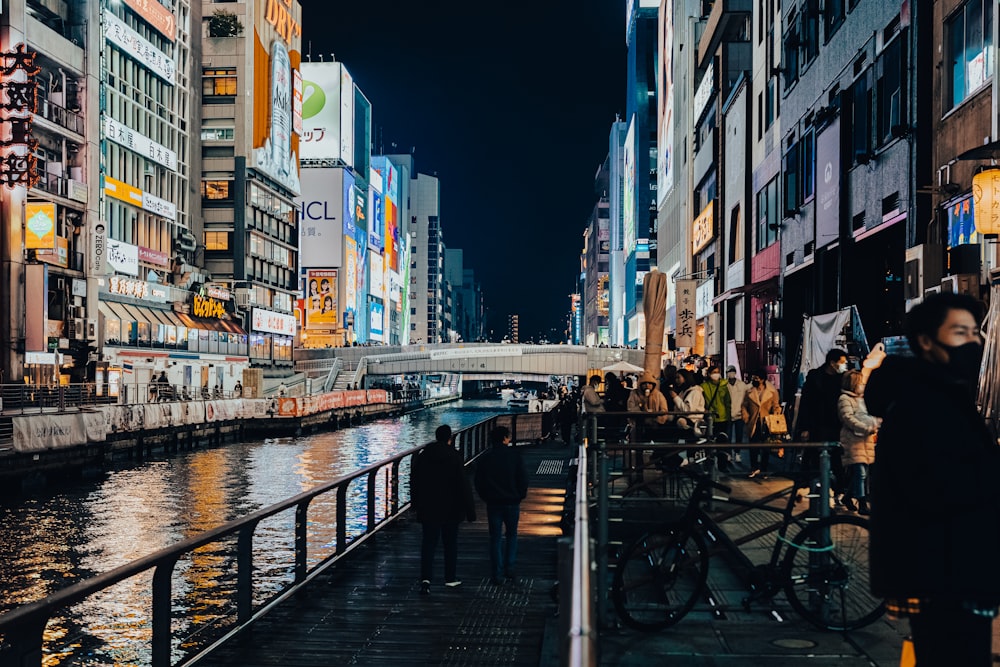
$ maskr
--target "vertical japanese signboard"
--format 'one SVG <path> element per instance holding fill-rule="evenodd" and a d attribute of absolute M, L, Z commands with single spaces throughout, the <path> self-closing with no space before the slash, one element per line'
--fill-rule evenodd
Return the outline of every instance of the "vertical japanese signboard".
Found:
<path fill-rule="evenodd" d="M 676 315 L 675 342 L 677 347 L 694 348 L 696 341 L 696 302 L 697 280 L 676 280 Z"/>

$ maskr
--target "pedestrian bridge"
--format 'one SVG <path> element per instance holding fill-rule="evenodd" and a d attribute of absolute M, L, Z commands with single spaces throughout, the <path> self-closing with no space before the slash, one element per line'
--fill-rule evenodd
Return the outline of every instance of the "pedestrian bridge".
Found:
<path fill-rule="evenodd" d="M 564 375 L 585 376 L 590 371 L 603 368 L 624 360 L 642 368 L 644 351 L 635 349 L 555 345 L 470 343 L 338 348 L 322 350 L 296 350 L 296 370 L 314 376 L 328 371 L 340 359 L 345 369 L 355 369 L 362 365 L 366 375 L 403 375 L 445 373 L 462 374 L 465 380 L 494 379 L 509 375 L 560 376 Z"/>

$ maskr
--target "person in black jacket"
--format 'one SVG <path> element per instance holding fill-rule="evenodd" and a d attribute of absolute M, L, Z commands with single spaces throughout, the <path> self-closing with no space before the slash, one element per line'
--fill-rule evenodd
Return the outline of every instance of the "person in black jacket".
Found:
<path fill-rule="evenodd" d="M 490 539 L 490 553 L 493 584 L 498 585 L 506 579 L 514 579 L 517 553 L 517 531 L 521 501 L 527 496 L 527 474 L 519 451 L 511 445 L 511 431 L 505 426 L 497 426 L 491 433 L 492 447 L 478 459 L 475 477 L 475 486 L 479 496 L 486 502 Z M 502 545 L 502 529 L 506 534 L 506 544 Z"/>
<path fill-rule="evenodd" d="M 445 586 L 454 587 L 462 583 L 457 577 L 457 541 L 459 525 L 463 519 L 473 522 L 476 518 L 474 501 L 461 454 L 454 448 L 451 428 L 447 425 L 440 425 L 436 431 L 436 441 L 426 447 L 415 456 L 412 465 L 410 485 L 411 499 L 418 520 L 422 525 L 421 560 L 421 594 L 429 594 L 433 567 L 433 559 L 439 538 L 443 544 L 444 554 Z"/>
<path fill-rule="evenodd" d="M 991 664 L 991 620 L 1000 604 L 1000 569 L 997 565 L 1000 543 L 1000 447 L 977 409 L 976 398 L 982 353 L 981 304 L 968 295 L 943 293 L 930 296 L 908 312 L 906 323 L 907 342 L 916 357 L 889 356 L 872 372 L 864 393 L 870 413 L 884 418 L 878 437 L 871 479 L 870 583 L 873 594 L 885 597 L 890 612 L 909 616 L 917 664 L 921 667 L 952 665 L 984 667 Z"/>
<path fill-rule="evenodd" d="M 828 351 L 823 365 L 809 371 L 803 384 L 796 422 L 797 435 L 800 441 L 825 442 L 839 443 L 841 424 L 837 407 L 842 387 L 842 376 L 848 369 L 848 359 L 845 351 L 835 348 Z M 830 470 L 833 476 L 832 486 L 838 498 L 843 493 L 846 481 L 840 447 L 830 451 Z M 819 455 L 817 450 L 805 450 L 802 462 L 803 469 L 811 473 L 819 469 Z"/>

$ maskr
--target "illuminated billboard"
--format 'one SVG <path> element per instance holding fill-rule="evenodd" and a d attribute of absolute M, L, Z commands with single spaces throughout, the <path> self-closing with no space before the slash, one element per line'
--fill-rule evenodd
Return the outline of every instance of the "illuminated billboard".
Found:
<path fill-rule="evenodd" d="M 345 67 L 341 67 L 340 82 L 340 93 L 339 97 L 341 109 L 340 114 L 340 156 L 350 166 L 355 166 L 354 161 L 354 86 L 353 79 Z"/>
<path fill-rule="evenodd" d="M 385 271 L 383 255 L 373 252 L 369 252 L 369 294 L 380 299 L 385 297 L 385 290 L 384 275 Z"/>
<path fill-rule="evenodd" d="M 344 283 L 344 307 L 347 312 L 356 315 L 357 311 L 357 278 L 358 270 L 357 243 L 352 237 L 344 237 L 345 251 L 344 264 L 345 268 Z"/>
<path fill-rule="evenodd" d="M 635 122 L 633 117 L 629 124 L 624 147 L 624 162 L 623 227 L 624 231 L 623 246 L 624 255 L 628 257 L 634 250 L 636 239 L 635 201 L 636 197 L 635 187 L 636 179 L 635 148 Z"/>
<path fill-rule="evenodd" d="M 300 265 L 304 267 L 327 267 L 340 265 L 343 249 L 344 227 L 342 220 L 346 211 L 344 195 L 345 168 L 308 168 L 302 170 L 302 192 L 296 200 L 299 207 L 300 250 Z"/>
<path fill-rule="evenodd" d="M 657 149 L 657 205 L 660 206 L 674 185 L 673 163 L 674 153 L 673 122 L 674 92 L 672 51 L 673 45 L 672 0 L 662 0 L 659 10 L 659 29 L 658 42 L 660 70 L 657 80 L 658 120 Z"/>
<path fill-rule="evenodd" d="M 354 238 L 356 234 L 355 205 L 354 196 L 354 186 L 355 180 L 352 174 L 344 169 L 342 178 L 343 186 L 343 200 L 344 204 L 343 223 L 343 236 Z"/>
<path fill-rule="evenodd" d="M 352 113 L 349 121 L 353 131 L 353 84 L 349 85 L 350 105 L 342 105 L 341 96 L 345 70 L 341 63 L 331 62 L 322 63 L 308 62 L 302 64 L 302 97 L 303 134 L 300 145 L 300 159 L 339 161 L 349 166 L 353 164 L 353 154 L 344 152 L 349 145 L 353 153 L 353 143 L 343 144 L 342 139 L 343 113 Z"/>
<path fill-rule="evenodd" d="M 301 5 L 291 0 L 274 0 L 255 3 L 253 101 L 253 167 L 265 173 L 286 188 L 297 194 L 300 190 L 299 171 L 299 137 L 294 134 L 294 71 L 299 69 L 301 58 Z"/>
<path fill-rule="evenodd" d="M 374 253 L 381 253 L 383 249 L 384 219 L 383 195 L 371 187 L 369 191 L 371 217 L 368 224 L 368 244 Z"/>
<path fill-rule="evenodd" d="M 355 233 L 356 269 L 356 282 L 355 287 L 357 307 L 360 313 L 366 307 L 368 260 L 368 213 L 367 209 L 368 201 L 368 193 L 355 183 L 353 189 Z M 355 321 L 354 330 L 359 340 L 367 340 L 368 319 L 360 316 Z"/>
<path fill-rule="evenodd" d="M 306 295 L 304 301 L 304 307 L 307 330 L 326 330 L 337 329 L 339 324 L 338 291 L 338 269 L 306 269 Z"/>
<path fill-rule="evenodd" d="M 383 233 L 382 243 L 387 269 L 399 272 L 399 260 L 400 234 L 398 217 L 400 192 L 399 173 L 391 162 L 383 156 L 373 156 L 372 161 L 373 172 L 377 172 L 382 182 L 382 227 Z"/>
<path fill-rule="evenodd" d="M 370 318 L 369 324 L 370 330 L 370 338 L 379 341 L 383 340 L 384 328 L 384 307 L 382 303 L 378 302 L 372 302 L 369 304 Z"/>

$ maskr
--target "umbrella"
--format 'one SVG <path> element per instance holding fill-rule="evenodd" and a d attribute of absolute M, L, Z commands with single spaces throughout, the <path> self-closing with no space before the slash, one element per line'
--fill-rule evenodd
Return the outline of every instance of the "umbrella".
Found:
<path fill-rule="evenodd" d="M 601 370 L 605 372 L 614 372 L 639 373 L 643 372 L 644 368 L 630 363 L 623 360 L 602 368 Z"/>
<path fill-rule="evenodd" d="M 666 311 L 666 276 L 654 267 L 644 276 L 643 307 L 645 319 L 646 336 L 644 362 L 645 371 L 651 374 L 654 378 L 660 375 Z"/>

